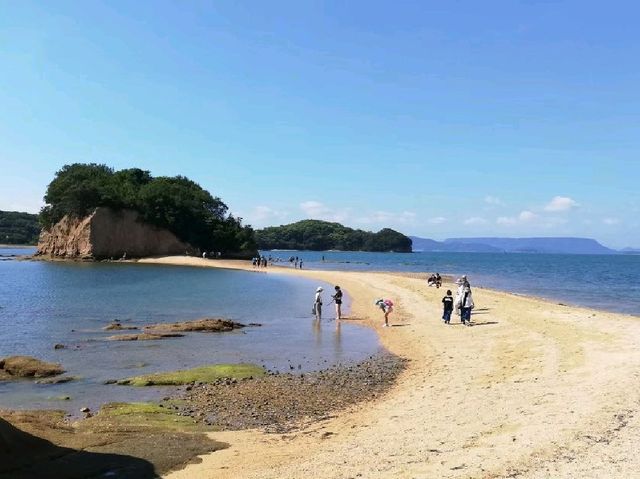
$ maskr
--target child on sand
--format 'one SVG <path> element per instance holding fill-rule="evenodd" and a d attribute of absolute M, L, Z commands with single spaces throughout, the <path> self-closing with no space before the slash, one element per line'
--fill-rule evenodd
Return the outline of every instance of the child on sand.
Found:
<path fill-rule="evenodd" d="M 385 322 L 383 326 L 384 327 L 389 327 L 388 318 L 389 314 L 393 311 L 393 303 L 391 300 L 387 299 L 378 299 L 375 303 L 384 313 L 384 318 Z"/>
<path fill-rule="evenodd" d="M 454 301 L 451 290 L 447 290 L 446 295 L 442 300 L 443 306 L 443 314 L 442 318 L 445 324 L 450 324 L 450 320 L 453 309 Z"/>

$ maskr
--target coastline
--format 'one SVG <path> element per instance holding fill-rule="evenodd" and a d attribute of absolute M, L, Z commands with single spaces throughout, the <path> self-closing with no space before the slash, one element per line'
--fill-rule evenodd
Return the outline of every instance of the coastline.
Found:
<path fill-rule="evenodd" d="M 628 477 L 630 471 L 640 469 L 640 460 L 631 452 L 640 429 L 638 380 L 640 368 L 640 322 L 637 317 L 584 308 L 563 306 L 538 299 L 483 289 L 475 289 L 475 327 L 443 326 L 440 320 L 440 298 L 451 284 L 445 283 L 443 289 L 428 288 L 423 280 L 396 274 L 298 270 L 278 266 L 259 270 L 268 274 L 289 274 L 340 284 L 353 300 L 352 315 L 377 330 L 382 344 L 392 353 L 408 360 L 406 368 L 390 391 L 379 398 L 355 406 L 330 419 L 313 424 L 300 431 L 276 436 L 257 430 L 208 433 L 211 438 L 230 444 L 229 448 L 202 457 L 202 462 L 164 476 L 168 478 L 299 477 L 313 474 L 317 477 L 546 477 Z M 148 259 L 138 262 L 238 269 L 253 271 L 251 264 L 230 261 L 172 257 Z M 397 305 L 390 322 L 397 327 L 382 329 L 380 313 L 372 303 L 377 296 L 392 297 Z"/>

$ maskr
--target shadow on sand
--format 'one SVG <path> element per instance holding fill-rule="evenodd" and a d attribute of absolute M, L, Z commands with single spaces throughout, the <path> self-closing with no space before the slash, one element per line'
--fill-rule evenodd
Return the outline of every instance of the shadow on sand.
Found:
<path fill-rule="evenodd" d="M 58 446 L 46 440 L 22 431 L 4 420 L 0 418 L 0 478 L 23 479 L 75 479 L 101 477 L 132 479 L 136 478 L 145 479 L 160 478 L 153 465 L 145 460 L 127 455 L 91 452 Z"/>

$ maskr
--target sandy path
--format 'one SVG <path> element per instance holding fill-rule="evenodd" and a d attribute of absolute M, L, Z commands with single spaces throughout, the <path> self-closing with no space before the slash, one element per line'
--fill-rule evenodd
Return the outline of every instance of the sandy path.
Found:
<path fill-rule="evenodd" d="M 447 287 L 436 291 L 418 279 L 380 273 L 302 271 L 274 268 L 267 272 L 303 275 L 338 284 L 353 298 L 353 316 L 367 319 L 379 332 L 383 344 L 392 352 L 412 360 L 395 387 L 384 397 L 352 408 L 339 416 L 291 434 L 276 435 L 253 431 L 211 433 L 214 439 L 229 443 L 231 447 L 204 457 L 203 462 L 170 474 L 166 478 L 296 478 L 314 476 L 319 478 L 544 477 L 639 477 L 640 460 L 634 453 L 639 435 L 640 321 L 634 317 L 568 307 L 530 298 L 475 288 L 475 327 L 445 326 L 440 322 L 440 299 Z M 397 327 L 381 328 L 380 312 L 371 304 L 377 296 L 391 297 L 397 306 L 391 320 Z M 237 267 L 237 263 L 186 258 L 165 258 L 145 261 L 203 266 Z"/>

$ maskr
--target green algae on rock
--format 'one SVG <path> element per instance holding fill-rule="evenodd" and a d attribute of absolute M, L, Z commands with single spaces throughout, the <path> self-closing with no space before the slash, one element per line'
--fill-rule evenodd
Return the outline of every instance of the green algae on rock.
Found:
<path fill-rule="evenodd" d="M 182 385 L 201 382 L 202 383 L 213 383 L 221 379 L 230 378 L 240 379 L 263 376 L 267 373 L 264 368 L 253 364 L 218 364 L 198 367 L 192 369 L 146 375 L 128 378 L 116 382 L 120 385 L 143 386 L 153 386 Z"/>

